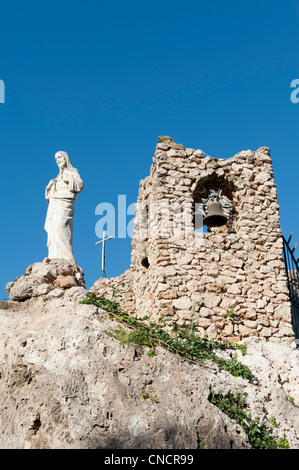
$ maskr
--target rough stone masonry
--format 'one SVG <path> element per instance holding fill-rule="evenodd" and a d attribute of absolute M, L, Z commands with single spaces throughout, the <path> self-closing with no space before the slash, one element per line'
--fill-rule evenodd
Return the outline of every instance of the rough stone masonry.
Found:
<path fill-rule="evenodd" d="M 291 319 L 291 308 L 282 253 L 283 244 L 280 226 L 279 208 L 269 147 L 262 147 L 255 151 L 243 151 L 229 159 L 218 159 L 205 156 L 204 151 L 187 148 L 167 136 L 160 136 L 158 141 L 149 177 L 141 181 L 136 208 L 135 225 L 132 243 L 132 258 L 131 269 L 118 278 L 98 280 L 91 290 L 105 296 L 116 286 L 124 291 L 121 304 L 140 317 L 147 315 L 155 321 L 161 316 L 170 317 L 170 322 L 186 323 L 193 318 L 202 336 L 235 341 L 251 336 L 256 336 L 275 341 L 282 339 L 292 341 L 294 337 Z M 230 207 L 223 210 L 229 222 L 224 227 L 210 228 L 207 232 L 195 230 L 194 219 L 194 208 L 208 197 L 206 186 L 222 187 L 221 199 Z"/>

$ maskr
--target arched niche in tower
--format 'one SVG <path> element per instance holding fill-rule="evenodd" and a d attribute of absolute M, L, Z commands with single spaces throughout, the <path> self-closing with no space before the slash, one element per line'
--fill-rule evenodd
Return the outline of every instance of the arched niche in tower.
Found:
<path fill-rule="evenodd" d="M 217 174 L 217 170 L 199 179 L 193 192 L 193 212 L 194 230 L 204 232 L 230 233 L 234 232 L 233 226 L 236 213 L 235 203 L 236 193 L 236 189 L 234 183 L 227 176 Z M 224 206 L 220 205 L 219 209 L 227 219 L 225 225 L 218 227 L 208 227 L 204 223 L 204 218 L 207 213 L 207 206 L 202 205 L 208 200 L 209 195 L 217 193 L 221 187 L 221 192 L 220 199 Z"/>

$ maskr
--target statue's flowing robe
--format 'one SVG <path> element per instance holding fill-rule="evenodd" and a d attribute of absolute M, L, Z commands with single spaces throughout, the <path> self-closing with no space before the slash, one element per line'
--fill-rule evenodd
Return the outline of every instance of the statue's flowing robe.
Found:
<path fill-rule="evenodd" d="M 83 190 L 83 183 L 77 170 L 73 168 L 70 170 L 65 170 L 59 174 L 56 180 L 52 180 L 49 184 L 46 190 L 46 198 L 49 203 L 45 225 L 45 229 L 48 234 L 47 247 L 48 245 L 48 257 L 51 259 L 59 259 L 74 260 L 73 251 L 73 227 L 74 207 L 77 194 Z"/>

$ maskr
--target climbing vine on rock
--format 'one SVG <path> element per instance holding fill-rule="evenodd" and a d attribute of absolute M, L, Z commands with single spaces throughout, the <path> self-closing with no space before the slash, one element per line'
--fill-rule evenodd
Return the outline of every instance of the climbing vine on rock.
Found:
<path fill-rule="evenodd" d="M 170 319 L 169 317 L 160 317 L 158 324 L 148 320 L 148 317 L 136 318 L 131 314 L 123 310 L 115 299 L 110 300 L 103 297 L 98 297 L 93 293 L 87 293 L 86 298 L 79 303 L 95 305 L 108 313 L 109 317 L 115 319 L 118 323 L 115 329 L 106 331 L 107 334 L 123 343 L 134 345 L 138 347 L 149 347 L 148 356 L 154 356 L 158 345 L 170 351 L 187 360 L 203 365 L 207 361 L 212 361 L 234 376 L 239 376 L 252 382 L 255 377 L 248 367 L 237 360 L 236 353 L 231 359 L 225 359 L 215 353 L 220 350 L 240 350 L 244 356 L 246 353 L 246 345 L 233 343 L 226 341 L 224 342 L 200 337 L 197 329 L 191 316 L 190 322 L 184 325 L 174 324 L 168 332 L 167 323 Z"/>

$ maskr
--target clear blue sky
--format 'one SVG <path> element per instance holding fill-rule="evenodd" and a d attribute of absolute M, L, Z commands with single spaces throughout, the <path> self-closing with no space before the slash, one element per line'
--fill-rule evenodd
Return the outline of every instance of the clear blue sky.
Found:
<path fill-rule="evenodd" d="M 66 150 L 85 183 L 85 188 L 76 201 L 74 228 L 74 252 L 77 263 L 83 268 L 88 289 L 100 275 L 100 248 L 95 246 L 96 205 L 102 202 L 117 203 L 118 194 L 126 194 L 128 204 L 136 201 L 140 180 L 148 176 L 158 135 L 169 135 L 187 147 L 199 148 L 216 157 L 229 157 L 244 149 L 256 149 L 263 145 L 270 146 L 281 209 L 282 233 L 299 238 L 298 204 L 299 154 L 298 126 L 299 122 L 299 105 L 291 102 L 291 81 L 299 77 L 298 43 L 299 39 L 299 3 L 290 0 L 214 1 L 187 0 L 183 2 L 156 0 L 131 1 L 73 0 L 16 1 L 0 3 L 0 79 L 4 80 L 6 88 L 6 104 L 0 104 L 0 195 L 1 219 L 0 242 L 0 300 L 6 297 L 5 284 L 23 274 L 30 263 L 43 260 L 47 256 L 46 233 L 43 228 L 47 209 L 44 193 L 47 183 L 59 173 L 53 155 L 58 150 Z M 131 238 L 111 240 L 107 244 L 107 277 L 117 276 L 130 266 Z"/>

